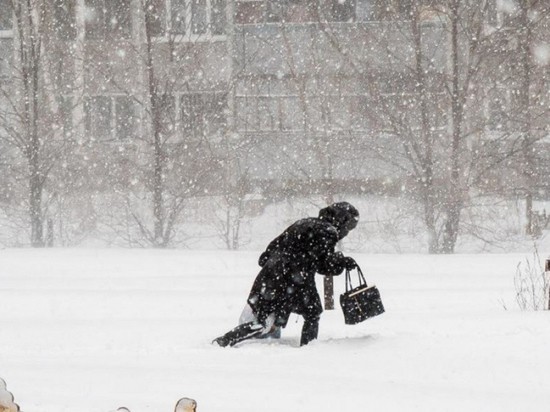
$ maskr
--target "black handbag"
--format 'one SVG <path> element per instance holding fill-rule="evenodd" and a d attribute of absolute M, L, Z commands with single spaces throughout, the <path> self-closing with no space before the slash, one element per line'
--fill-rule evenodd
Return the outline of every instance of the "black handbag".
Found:
<path fill-rule="evenodd" d="M 346 292 L 340 295 L 340 303 L 344 315 L 345 323 L 350 325 L 359 323 L 369 318 L 382 314 L 385 310 L 381 299 L 379 290 L 373 285 L 368 287 L 361 269 L 357 267 L 359 286 L 352 288 L 351 275 L 350 270 L 346 270 Z"/>

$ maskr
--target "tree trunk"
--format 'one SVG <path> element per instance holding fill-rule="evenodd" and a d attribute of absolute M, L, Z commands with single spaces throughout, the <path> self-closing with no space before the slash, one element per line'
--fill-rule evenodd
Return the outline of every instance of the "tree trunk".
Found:
<path fill-rule="evenodd" d="M 419 158 L 419 170 L 420 174 L 416 176 L 420 189 L 422 201 L 424 223 L 427 229 L 429 237 L 429 253 L 437 253 L 439 249 L 439 240 L 436 227 L 436 200 L 434 182 L 434 173 L 433 146 L 434 142 L 432 129 L 428 114 L 428 107 L 429 95 L 426 83 L 426 75 L 424 65 L 424 58 L 422 50 L 422 39 L 419 3 L 415 1 L 413 5 L 413 10 L 411 14 L 413 18 L 411 24 L 415 54 L 415 65 L 416 91 L 420 100 L 421 136 L 421 145 L 420 152 L 416 154 Z"/>
<path fill-rule="evenodd" d="M 18 32 L 18 45 L 21 68 L 22 93 L 23 97 L 22 108 L 22 127 L 25 131 L 26 137 L 26 145 L 24 149 L 28 163 L 29 179 L 29 214 L 31 231 L 30 242 L 32 247 L 44 247 L 42 204 L 43 187 L 45 178 L 42 174 L 40 157 L 41 143 L 38 130 L 39 102 L 39 76 L 40 42 L 37 36 L 36 23 L 33 18 L 33 10 L 31 2 L 24 3 L 19 3 L 14 7 Z"/>
<path fill-rule="evenodd" d="M 530 47 L 533 40 L 532 37 L 531 23 L 529 18 L 530 6 L 530 0 L 520 0 L 520 13 L 518 33 L 519 33 L 519 49 L 521 81 L 522 86 L 519 92 L 519 118 L 521 123 L 522 145 L 522 151 L 524 162 L 522 170 L 523 174 L 526 206 L 526 234 L 531 235 L 535 234 L 533 223 L 533 203 L 535 168 L 535 162 L 533 148 L 533 142 L 531 126 L 530 105 L 531 65 L 530 59 L 531 59 Z"/>
<path fill-rule="evenodd" d="M 459 47 L 458 43 L 459 9 L 460 0 L 452 0 L 451 5 L 451 59 L 452 63 L 451 104 L 452 127 L 451 146 L 451 170 L 448 199 L 446 201 L 446 217 L 441 248 L 441 253 L 454 253 L 457 240 L 460 223 L 460 216 L 462 208 L 462 191 L 460 177 L 460 145 L 461 141 L 463 116 L 462 92 L 460 88 Z"/>
<path fill-rule="evenodd" d="M 29 192 L 30 200 L 29 209 L 31 228 L 31 247 L 44 247 L 43 229 L 42 208 L 41 204 L 42 196 L 42 185 L 40 176 L 31 163 L 31 176 L 29 180 Z"/>
<path fill-rule="evenodd" d="M 32 243 L 36 247 L 44 247 L 42 206 L 43 178 L 40 171 L 40 142 L 38 128 L 38 89 L 39 73 L 38 56 L 39 50 L 35 49 L 40 46 L 35 44 L 33 35 L 31 35 L 31 43 L 30 47 L 32 55 L 31 60 L 32 66 L 30 67 L 32 75 L 32 80 L 30 92 L 32 104 L 31 125 L 31 176 L 30 180 L 31 200 Z"/>
<path fill-rule="evenodd" d="M 151 130 L 153 137 L 153 167 L 152 190 L 153 197 L 152 201 L 153 213 L 153 237 L 152 242 L 154 247 L 165 247 L 167 242 L 164 229 L 165 223 L 163 175 L 164 159 L 161 138 L 160 109 L 160 105 L 153 64 L 151 32 L 151 23 L 150 5 L 148 0 L 146 0 L 144 9 L 145 17 L 146 51 L 146 64 L 149 102 L 151 110 Z"/>
<path fill-rule="evenodd" d="M 27 95 L 30 103 L 28 121 L 29 119 L 29 146 L 28 151 L 29 175 L 29 194 L 30 198 L 29 205 L 29 210 L 31 225 L 31 245 L 34 247 L 44 247 L 43 228 L 42 205 L 43 181 L 40 170 L 40 158 L 39 154 L 40 148 L 40 142 L 38 137 L 37 122 L 37 109 L 38 105 L 37 86 L 37 67 L 31 67 L 33 72 L 31 77 L 32 81 L 28 83 Z"/>

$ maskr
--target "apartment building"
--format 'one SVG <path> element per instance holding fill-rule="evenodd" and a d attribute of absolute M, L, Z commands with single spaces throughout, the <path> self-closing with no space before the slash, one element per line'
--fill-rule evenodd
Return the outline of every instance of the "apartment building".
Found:
<path fill-rule="evenodd" d="M 184 141 L 191 139 L 219 142 L 225 138 L 242 141 L 238 162 L 251 180 L 270 181 L 369 180 L 378 181 L 403 178 L 404 168 L 391 166 L 408 161 L 397 136 L 416 133 L 420 126 L 417 79 L 419 69 L 426 73 L 428 127 L 439 136 L 448 133 L 450 123 L 448 91 L 445 87 L 451 69 L 449 23 L 446 14 L 429 2 L 423 5 L 407 0 L 146 0 L 54 0 L 43 4 L 44 75 L 52 88 L 52 109 L 65 135 L 98 145 L 131 145 L 137 141 L 145 141 L 150 134 L 151 112 L 151 87 L 155 87 L 156 104 L 162 107 L 162 134 L 167 140 Z M 503 120 L 514 98 L 514 90 L 506 86 L 509 79 L 495 80 L 484 95 L 482 110 L 484 121 L 483 130 L 502 131 L 508 123 Z M 0 81 L 10 78 L 17 56 L 12 43 L 17 34 L 10 8 L 11 0 L 0 0 Z M 506 15 L 496 0 L 488 2 L 485 22 L 487 29 L 504 24 Z M 442 138 L 437 150 L 445 151 L 446 140 Z M 154 78 L 149 77 L 148 66 L 154 67 Z M 414 25 L 411 14 L 420 10 Z M 421 41 L 415 43 L 416 33 Z"/>

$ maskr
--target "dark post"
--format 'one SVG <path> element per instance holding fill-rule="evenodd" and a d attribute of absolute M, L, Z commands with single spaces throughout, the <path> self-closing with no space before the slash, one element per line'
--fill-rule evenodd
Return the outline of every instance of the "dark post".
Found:
<path fill-rule="evenodd" d="M 53 247 L 54 245 L 54 229 L 53 220 L 50 218 L 48 218 L 47 221 L 46 241 L 46 246 L 49 247 Z"/>
<path fill-rule="evenodd" d="M 324 294 L 325 310 L 333 310 L 334 308 L 334 302 L 333 281 L 333 277 L 331 276 L 324 276 Z"/>
<path fill-rule="evenodd" d="M 324 292 L 324 306 L 325 310 L 334 310 L 334 284 L 332 276 L 324 276 L 323 286 Z M 327 189 L 327 193 L 326 200 L 328 205 L 334 203 L 334 198 L 332 194 L 333 193 L 332 188 L 329 183 Z"/>
<path fill-rule="evenodd" d="M 545 297 L 546 301 L 546 305 L 545 309 L 550 311 L 550 259 L 546 259 L 545 264 L 544 284 L 546 296 Z"/>

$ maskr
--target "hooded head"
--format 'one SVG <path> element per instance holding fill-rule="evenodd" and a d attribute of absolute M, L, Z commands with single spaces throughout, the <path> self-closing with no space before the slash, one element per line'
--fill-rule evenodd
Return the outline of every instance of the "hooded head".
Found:
<path fill-rule="evenodd" d="M 352 230 L 356 227 L 359 219 L 359 212 L 354 206 L 347 202 L 338 202 L 320 210 L 319 215 L 320 219 L 333 225 L 337 229 L 340 239 L 344 238 Z"/>

